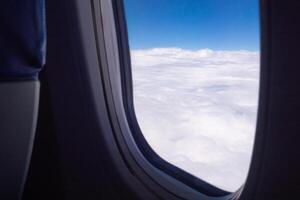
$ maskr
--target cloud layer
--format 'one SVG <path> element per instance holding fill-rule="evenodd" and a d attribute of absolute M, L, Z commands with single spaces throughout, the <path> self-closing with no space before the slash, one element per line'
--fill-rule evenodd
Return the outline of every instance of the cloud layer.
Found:
<path fill-rule="evenodd" d="M 194 51 L 177 48 L 153 48 L 155 49 L 131 50 L 134 90 L 135 111 L 142 130 L 148 142 L 159 155 L 169 162 L 196 176 L 225 190 L 234 191 L 242 185 L 246 178 L 251 157 L 255 129 L 258 93 L 259 63 L 259 53 L 247 51 L 216 51 L 205 49 Z"/>

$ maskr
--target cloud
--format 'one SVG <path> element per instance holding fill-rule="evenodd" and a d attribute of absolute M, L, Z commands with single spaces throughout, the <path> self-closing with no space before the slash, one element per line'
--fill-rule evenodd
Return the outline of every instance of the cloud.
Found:
<path fill-rule="evenodd" d="M 131 50 L 135 109 L 139 124 L 148 142 L 159 155 L 169 162 L 196 176 L 225 190 L 234 191 L 242 185 L 246 178 L 251 157 L 255 129 L 258 93 L 259 63 L 259 53 L 244 50 L 236 51 L 215 51 L 208 49 L 202 49 L 194 51 L 177 48 L 155 48 L 153 49 Z"/>

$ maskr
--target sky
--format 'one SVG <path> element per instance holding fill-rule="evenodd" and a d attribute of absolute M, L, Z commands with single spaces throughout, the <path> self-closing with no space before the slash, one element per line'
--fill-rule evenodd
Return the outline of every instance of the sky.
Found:
<path fill-rule="evenodd" d="M 236 50 L 245 49 L 255 51 L 259 51 L 259 27 L 258 0 L 125 0 L 126 14 L 130 39 L 131 48 L 136 49 L 167 47 L 178 47 L 186 49 L 197 49 L 208 48 L 216 50 Z"/>
<path fill-rule="evenodd" d="M 125 0 L 125 4 L 132 63 L 133 89 L 135 110 L 140 127 L 146 139 L 150 145 L 163 159 L 200 178 L 220 188 L 230 191 L 237 190 L 246 179 L 250 162 L 254 138 L 257 111 L 259 68 L 259 39 L 258 16 L 258 2 L 253 0 L 133 0 Z"/>

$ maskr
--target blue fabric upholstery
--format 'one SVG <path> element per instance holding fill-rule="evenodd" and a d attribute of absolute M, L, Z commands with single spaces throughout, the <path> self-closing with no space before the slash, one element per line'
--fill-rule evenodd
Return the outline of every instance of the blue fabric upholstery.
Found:
<path fill-rule="evenodd" d="M 7 79 L 33 79 L 37 78 L 38 74 L 45 62 L 45 46 L 46 44 L 44 0 L 1 0 L 0 3 L 0 80 Z"/>

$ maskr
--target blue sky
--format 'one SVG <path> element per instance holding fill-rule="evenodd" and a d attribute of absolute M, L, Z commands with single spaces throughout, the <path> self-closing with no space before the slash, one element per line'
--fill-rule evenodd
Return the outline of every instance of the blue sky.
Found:
<path fill-rule="evenodd" d="M 258 0 L 124 0 L 125 4 L 130 46 L 133 49 L 157 48 L 168 47 L 176 47 L 193 50 L 207 48 L 215 50 L 242 50 L 259 51 L 259 17 Z"/>

